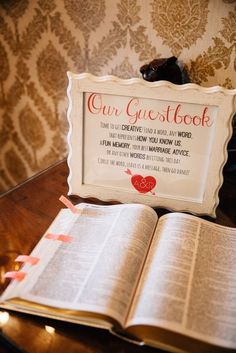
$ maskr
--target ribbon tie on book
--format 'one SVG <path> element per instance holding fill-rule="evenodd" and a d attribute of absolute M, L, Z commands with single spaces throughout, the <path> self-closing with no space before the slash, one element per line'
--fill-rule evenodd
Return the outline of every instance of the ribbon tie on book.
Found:
<path fill-rule="evenodd" d="M 61 234 L 57 234 L 47 233 L 45 236 L 46 239 L 57 240 L 64 242 L 71 242 L 73 238 L 72 236 Z"/>
<path fill-rule="evenodd" d="M 21 262 L 28 263 L 32 265 L 36 265 L 38 263 L 40 259 L 36 257 L 25 255 L 20 255 L 14 260 L 17 262 Z"/>
<path fill-rule="evenodd" d="M 11 272 L 7 272 L 4 274 L 4 278 L 8 278 L 18 280 L 16 281 L 21 281 L 25 278 L 26 274 L 26 272 L 16 271 L 9 271 Z"/>
<path fill-rule="evenodd" d="M 79 210 L 74 206 L 72 202 L 62 195 L 61 195 L 59 199 L 67 208 L 71 210 L 71 212 L 75 214 L 78 213 L 76 214 L 80 213 L 80 210 Z"/>

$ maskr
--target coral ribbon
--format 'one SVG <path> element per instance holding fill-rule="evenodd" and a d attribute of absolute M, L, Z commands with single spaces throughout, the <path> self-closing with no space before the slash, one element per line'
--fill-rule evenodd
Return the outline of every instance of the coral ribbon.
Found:
<path fill-rule="evenodd" d="M 73 238 L 72 236 L 61 234 L 57 234 L 47 233 L 45 236 L 46 239 L 57 240 L 64 242 L 71 242 Z"/>
<path fill-rule="evenodd" d="M 21 262 L 28 263 L 32 265 L 36 265 L 38 263 L 40 259 L 36 257 L 25 255 L 20 255 L 14 260 L 17 262 Z"/>
<path fill-rule="evenodd" d="M 25 278 L 26 274 L 25 272 L 15 271 L 9 271 L 11 272 L 7 272 L 4 274 L 4 278 L 9 278 L 14 279 L 18 281 L 22 281 Z"/>
<path fill-rule="evenodd" d="M 62 195 L 61 195 L 59 199 L 66 207 L 70 209 L 72 213 L 80 213 L 80 212 L 72 203 L 72 202 Z"/>

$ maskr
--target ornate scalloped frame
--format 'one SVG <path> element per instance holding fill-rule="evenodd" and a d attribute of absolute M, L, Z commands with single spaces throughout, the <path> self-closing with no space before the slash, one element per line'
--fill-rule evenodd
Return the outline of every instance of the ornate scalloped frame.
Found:
<path fill-rule="evenodd" d="M 68 195 L 77 195 L 84 198 L 91 197 L 99 199 L 103 201 L 118 201 L 124 203 L 141 203 L 146 204 L 152 207 L 161 207 L 172 210 L 179 211 L 184 211 L 200 215 L 207 215 L 215 217 L 216 208 L 219 202 L 218 193 L 223 181 L 223 168 L 227 159 L 227 145 L 232 133 L 232 122 L 233 114 L 236 109 L 235 101 L 236 89 L 232 90 L 228 90 L 218 86 L 208 88 L 204 88 L 195 84 L 175 85 L 166 81 L 162 81 L 150 83 L 139 78 L 134 78 L 126 80 L 120 79 L 114 76 L 106 76 L 98 77 L 87 73 L 79 74 L 68 72 L 68 76 L 69 82 L 67 91 L 69 102 L 69 106 L 67 114 L 69 125 L 68 140 L 69 150 L 68 159 L 69 173 L 68 180 L 69 190 Z M 84 165 L 84 121 L 86 118 L 84 110 L 84 101 L 85 93 L 91 93 L 93 92 L 113 95 L 139 97 L 144 99 L 167 100 L 176 101 L 193 104 L 203 104 L 216 106 L 218 111 L 216 120 L 215 133 L 210 152 L 208 169 L 206 175 L 205 187 L 203 195 L 203 199 L 201 203 L 188 201 L 182 199 L 168 198 L 144 194 L 130 192 L 121 188 L 85 184 L 83 175 Z"/>

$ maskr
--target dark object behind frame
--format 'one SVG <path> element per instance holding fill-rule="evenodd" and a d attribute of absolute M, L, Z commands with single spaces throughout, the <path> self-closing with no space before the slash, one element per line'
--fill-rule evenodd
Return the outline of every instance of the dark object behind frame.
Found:
<path fill-rule="evenodd" d="M 140 67 L 140 71 L 144 80 L 151 82 L 157 81 L 164 80 L 171 82 L 175 84 L 179 84 L 190 83 L 189 78 L 186 70 L 184 66 L 179 62 L 175 56 L 168 58 L 161 58 L 152 60 L 149 64 L 146 64 Z"/>

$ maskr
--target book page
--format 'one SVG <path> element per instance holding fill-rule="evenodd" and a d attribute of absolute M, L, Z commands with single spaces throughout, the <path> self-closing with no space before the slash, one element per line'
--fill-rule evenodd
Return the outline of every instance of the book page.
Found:
<path fill-rule="evenodd" d="M 220 226 L 193 216 L 177 214 L 170 214 L 160 218 L 150 251 L 130 315 L 127 321 L 127 326 L 136 325 L 150 325 L 168 329 L 217 345 L 236 348 L 236 233 L 236 229 Z"/>
<path fill-rule="evenodd" d="M 20 283 L 13 282 L 5 294 L 5 299 L 11 296 L 17 296 L 34 302 L 59 308 L 88 311 L 110 315 L 118 321 L 122 322 L 127 313 L 150 243 L 156 225 L 157 215 L 151 208 L 141 205 L 125 205 L 103 206 L 81 204 L 78 208 L 81 212 L 75 215 L 69 209 L 62 210 L 47 232 L 69 234 L 73 239 L 71 243 L 66 243 L 54 241 L 43 238 L 31 255 L 41 258 L 39 265 L 30 267 L 25 266 L 21 271 L 27 271 L 27 277 Z"/>

